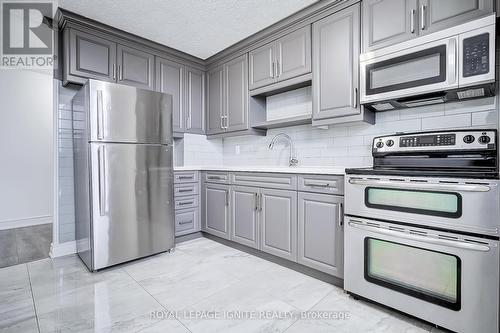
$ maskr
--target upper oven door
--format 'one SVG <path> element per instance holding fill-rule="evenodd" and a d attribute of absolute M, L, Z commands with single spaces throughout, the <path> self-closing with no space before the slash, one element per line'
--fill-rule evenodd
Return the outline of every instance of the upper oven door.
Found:
<path fill-rule="evenodd" d="M 499 236 L 500 221 L 497 219 L 500 213 L 498 181 L 459 180 L 445 179 L 439 180 L 431 178 L 405 178 L 382 176 L 357 176 L 346 176 L 346 214 L 351 215 L 412 224 L 422 226 L 454 230 L 477 234 L 486 234 L 494 236 Z"/>
<path fill-rule="evenodd" d="M 438 40 L 391 53 L 386 55 L 365 60 L 360 63 L 361 87 L 361 103 L 387 100 L 458 88 L 458 68 L 457 64 L 458 42 L 458 36 Z"/>

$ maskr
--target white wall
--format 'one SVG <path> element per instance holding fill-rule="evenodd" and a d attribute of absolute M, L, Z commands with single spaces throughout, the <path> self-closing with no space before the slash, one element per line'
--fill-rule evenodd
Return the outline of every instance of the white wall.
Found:
<path fill-rule="evenodd" d="M 12 69 L 2 69 L 0 73 L 0 221 L 0 229 L 5 229 L 22 226 L 52 222 L 53 210 L 54 162 L 53 145 L 53 90 L 52 71 L 36 71 Z"/>

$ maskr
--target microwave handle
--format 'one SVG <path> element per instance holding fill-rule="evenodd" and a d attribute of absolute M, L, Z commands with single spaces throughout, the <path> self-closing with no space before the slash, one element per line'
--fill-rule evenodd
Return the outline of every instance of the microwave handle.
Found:
<path fill-rule="evenodd" d="M 457 38 L 453 38 L 449 40 L 448 53 L 448 57 L 447 64 L 448 74 L 447 72 L 448 79 L 448 83 L 451 84 L 455 84 L 457 80 L 457 46 L 458 48 Z"/>

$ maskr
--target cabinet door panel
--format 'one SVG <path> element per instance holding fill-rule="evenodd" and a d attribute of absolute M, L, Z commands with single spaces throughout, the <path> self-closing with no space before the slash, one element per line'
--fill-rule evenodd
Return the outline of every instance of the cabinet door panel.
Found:
<path fill-rule="evenodd" d="M 102 80 L 111 82 L 115 82 L 116 78 L 116 43 L 110 41 L 78 30 L 70 29 L 69 36 L 69 74 L 89 78 Z"/>
<path fill-rule="evenodd" d="M 360 114 L 357 92 L 359 85 L 358 73 L 360 41 L 359 30 L 359 3 L 314 23 L 313 30 L 313 120 L 318 120 Z"/>
<path fill-rule="evenodd" d="M 175 235 L 178 236 L 196 232 L 198 223 L 199 215 L 198 213 L 199 211 L 198 207 L 182 210 L 177 210 L 175 213 Z"/>
<path fill-rule="evenodd" d="M 280 39 L 276 44 L 277 52 L 277 61 L 276 65 L 277 67 L 278 81 L 281 81 L 311 72 L 311 29 L 309 25 L 303 28 L 289 34 Z"/>
<path fill-rule="evenodd" d="M 343 236 L 341 223 L 342 219 L 342 209 L 343 197 L 339 196 L 299 192 L 298 204 L 298 262 L 310 267 L 341 278 L 343 277 Z"/>
<path fill-rule="evenodd" d="M 258 248 L 258 213 L 257 209 L 258 189 L 250 187 L 241 187 L 233 186 L 231 193 L 231 221 L 232 225 L 231 232 L 231 240 L 251 247 Z"/>
<path fill-rule="evenodd" d="M 207 99 L 207 134 L 216 134 L 224 132 L 222 125 L 222 118 L 224 105 L 223 98 L 223 83 L 224 71 L 222 66 L 211 71 L 207 75 L 207 90 L 208 94 Z"/>
<path fill-rule="evenodd" d="M 139 88 L 154 90 L 154 55 L 122 45 L 118 45 L 118 82 L 124 84 L 135 86 Z"/>
<path fill-rule="evenodd" d="M 248 66 L 247 56 L 246 54 L 228 62 L 225 66 L 225 113 L 227 118 L 225 122 L 226 130 L 228 132 L 248 129 L 248 82 L 247 78 Z"/>
<path fill-rule="evenodd" d="M 173 128 L 174 132 L 185 132 L 184 93 L 184 70 L 182 65 L 162 58 L 157 58 L 156 63 L 156 87 L 157 91 L 173 95 Z"/>
<path fill-rule="evenodd" d="M 260 217 L 262 231 L 261 232 L 261 250 L 268 253 L 293 261 L 297 261 L 297 246 L 296 241 L 297 237 L 297 192 L 293 191 L 274 190 L 268 189 L 261 189 L 261 212 Z"/>
<path fill-rule="evenodd" d="M 205 126 L 205 74 L 204 72 L 193 68 L 186 67 L 186 116 L 187 132 L 197 134 L 204 134 Z"/>
<path fill-rule="evenodd" d="M 227 239 L 230 239 L 229 228 L 229 201 L 230 199 L 229 186 L 225 185 L 211 184 L 206 183 L 204 186 L 202 202 L 203 216 L 203 230 L 208 233 Z"/>
<path fill-rule="evenodd" d="M 274 65 L 275 59 L 275 52 L 274 43 L 270 43 L 259 48 L 255 50 L 249 52 L 249 57 L 250 89 L 253 89 L 265 86 L 276 82 Z"/>
<path fill-rule="evenodd" d="M 366 0 L 362 2 L 363 18 L 362 22 L 363 26 L 363 52 L 365 52 L 397 43 L 416 37 L 418 32 L 418 17 L 417 0 Z"/>

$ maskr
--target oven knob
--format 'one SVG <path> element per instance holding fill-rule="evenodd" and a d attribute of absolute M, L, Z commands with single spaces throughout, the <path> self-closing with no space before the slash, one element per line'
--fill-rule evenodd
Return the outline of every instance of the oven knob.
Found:
<path fill-rule="evenodd" d="M 464 135 L 463 141 L 468 144 L 473 143 L 475 139 L 476 138 L 472 135 L 466 135 L 465 137 Z"/>
<path fill-rule="evenodd" d="M 377 148 L 382 148 L 384 145 L 384 143 L 380 141 L 381 142 L 377 142 L 376 145 Z"/>
<path fill-rule="evenodd" d="M 394 145 L 394 141 L 390 139 L 386 141 L 386 145 L 389 147 L 392 147 Z"/>
<path fill-rule="evenodd" d="M 482 144 L 488 144 L 491 140 L 489 136 L 487 136 L 483 135 L 478 138 L 478 142 Z"/>

